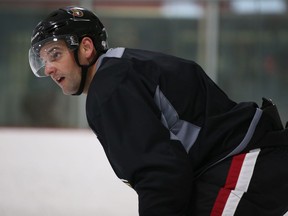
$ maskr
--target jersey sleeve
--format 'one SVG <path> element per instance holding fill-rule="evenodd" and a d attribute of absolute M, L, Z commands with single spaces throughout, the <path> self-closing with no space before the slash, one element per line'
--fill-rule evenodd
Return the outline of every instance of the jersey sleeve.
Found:
<path fill-rule="evenodd" d="M 126 65 L 118 66 L 117 78 L 115 86 L 110 90 L 109 97 L 102 97 L 106 99 L 99 102 L 99 112 L 94 122 L 89 121 L 97 130 L 98 137 L 103 146 L 109 160 L 118 177 L 127 180 L 132 187 L 137 192 L 139 199 L 139 212 L 140 216 L 185 216 L 188 208 L 192 192 L 193 170 L 186 151 L 178 140 L 171 140 L 169 131 L 160 121 L 161 114 L 153 100 L 153 95 L 145 86 L 139 77 L 134 76 L 134 69 Z M 102 84 L 106 82 L 102 79 Z"/>

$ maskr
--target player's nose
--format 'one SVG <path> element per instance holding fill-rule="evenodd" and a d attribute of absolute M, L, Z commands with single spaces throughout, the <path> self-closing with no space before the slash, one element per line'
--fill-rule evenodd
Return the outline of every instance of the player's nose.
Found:
<path fill-rule="evenodd" d="M 45 68 L 45 75 L 47 76 L 51 76 L 54 72 L 55 74 L 56 69 L 52 64 L 48 63 L 46 63 Z"/>

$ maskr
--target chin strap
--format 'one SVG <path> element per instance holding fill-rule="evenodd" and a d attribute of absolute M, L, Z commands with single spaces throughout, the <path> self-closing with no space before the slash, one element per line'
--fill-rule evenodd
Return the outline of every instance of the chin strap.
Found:
<path fill-rule="evenodd" d="M 97 59 L 98 59 L 98 55 L 96 55 L 91 63 L 87 65 L 82 65 L 79 63 L 78 54 L 78 50 L 77 48 L 74 52 L 74 57 L 76 62 L 81 68 L 81 81 L 77 92 L 71 95 L 78 96 L 76 95 L 81 95 L 84 89 L 87 77 L 87 75 L 89 67 L 96 63 Z"/>
<path fill-rule="evenodd" d="M 87 77 L 88 70 L 90 66 L 91 65 L 79 65 L 81 68 L 81 81 L 78 89 L 76 93 L 75 93 L 71 95 L 76 96 L 81 95 L 84 89 Z"/>

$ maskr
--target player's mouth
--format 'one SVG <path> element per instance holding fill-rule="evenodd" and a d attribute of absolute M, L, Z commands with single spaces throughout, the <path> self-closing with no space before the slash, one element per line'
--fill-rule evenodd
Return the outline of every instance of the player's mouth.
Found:
<path fill-rule="evenodd" d="M 55 79 L 58 84 L 61 84 L 64 80 L 66 78 L 62 77 L 59 77 Z"/>

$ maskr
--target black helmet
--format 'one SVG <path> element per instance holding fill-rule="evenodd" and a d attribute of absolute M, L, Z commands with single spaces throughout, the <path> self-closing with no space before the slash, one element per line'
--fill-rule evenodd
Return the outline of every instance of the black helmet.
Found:
<path fill-rule="evenodd" d="M 31 47 L 29 51 L 29 62 L 32 70 L 36 76 L 41 77 L 45 76 L 45 62 L 42 61 L 39 55 L 40 50 L 43 45 L 48 42 L 63 39 L 66 43 L 69 48 L 73 50 L 74 48 L 75 59 L 78 65 L 82 67 L 79 63 L 78 59 L 77 50 L 82 38 L 86 36 L 91 38 L 94 44 L 96 50 L 98 54 L 98 56 L 104 53 L 108 50 L 107 34 L 104 26 L 96 15 L 92 12 L 84 8 L 78 7 L 74 7 L 70 6 L 65 8 L 61 8 L 49 14 L 47 18 L 41 21 L 35 28 L 32 35 L 31 42 Z M 96 62 L 97 58 L 92 63 L 94 64 Z M 84 66 L 86 67 L 92 65 L 92 64 Z"/>
<path fill-rule="evenodd" d="M 50 39 L 61 36 L 70 35 L 76 36 L 79 41 L 85 36 L 89 36 L 93 41 L 98 52 L 102 52 L 107 50 L 107 34 L 105 29 L 103 25 L 96 15 L 90 11 L 86 9 L 78 7 L 68 7 L 64 8 L 61 8 L 53 12 L 45 19 L 38 24 L 34 30 L 32 36 L 31 43 L 32 47 L 50 38 Z"/>

